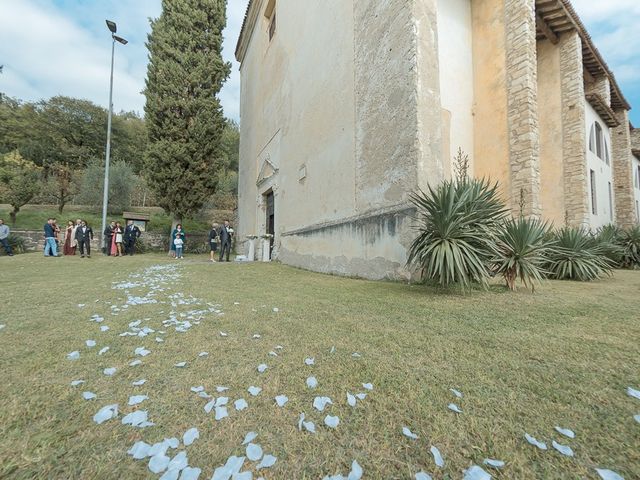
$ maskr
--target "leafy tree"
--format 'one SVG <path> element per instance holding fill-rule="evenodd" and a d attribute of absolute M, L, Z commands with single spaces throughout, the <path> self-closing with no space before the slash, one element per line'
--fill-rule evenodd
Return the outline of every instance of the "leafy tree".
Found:
<path fill-rule="evenodd" d="M 13 209 L 10 213 L 11 223 L 15 224 L 17 214 L 22 206 L 26 204 L 38 193 L 40 186 L 40 170 L 37 166 L 21 157 L 19 153 L 16 151 L 5 155 L 0 158 L 0 196 L 3 201 L 11 205 Z"/>
<path fill-rule="evenodd" d="M 161 206 L 173 216 L 173 224 L 181 222 L 183 217 L 198 211 L 216 190 L 220 171 L 224 168 L 226 159 L 222 141 L 225 123 L 218 95 L 230 72 L 230 64 L 222 60 L 222 32 L 226 24 L 226 0 L 162 0 L 163 11 L 159 18 L 151 21 L 152 30 L 148 37 L 149 62 L 145 90 L 146 100 L 145 111 L 149 141 L 146 152 L 144 173 Z"/>
<path fill-rule="evenodd" d="M 133 171 L 132 166 L 122 160 L 118 160 L 110 165 L 109 178 L 109 190 L 108 211 L 112 213 L 121 213 L 129 208 L 131 204 L 131 196 L 134 189 L 138 185 L 138 180 Z M 102 205 L 103 197 L 103 188 L 95 188 L 98 185 L 102 186 L 104 181 L 104 165 L 97 162 L 88 166 L 83 175 L 78 200 L 83 204 L 98 208 Z"/>

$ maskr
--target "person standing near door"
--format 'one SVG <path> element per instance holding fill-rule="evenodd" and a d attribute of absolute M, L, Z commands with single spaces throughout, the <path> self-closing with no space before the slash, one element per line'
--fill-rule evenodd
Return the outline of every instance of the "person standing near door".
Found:
<path fill-rule="evenodd" d="M 216 262 L 214 257 L 217 250 L 219 239 L 219 224 L 214 222 L 211 229 L 209 233 L 210 255 L 210 262 Z"/>
<path fill-rule="evenodd" d="M 126 255 L 134 255 L 135 251 L 135 245 L 138 238 L 140 237 L 141 233 L 140 229 L 134 224 L 133 220 L 128 220 L 127 225 L 125 228 L 124 237 L 124 250 Z"/>
<path fill-rule="evenodd" d="M 228 220 L 225 220 L 223 225 L 220 230 L 220 253 L 219 260 L 220 262 L 224 261 L 223 258 L 226 251 L 226 261 L 229 262 L 229 257 L 231 249 L 232 243 L 233 230 Z"/>

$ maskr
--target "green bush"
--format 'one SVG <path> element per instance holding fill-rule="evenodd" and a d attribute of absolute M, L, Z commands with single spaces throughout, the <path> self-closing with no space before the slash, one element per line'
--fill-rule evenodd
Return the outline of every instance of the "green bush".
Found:
<path fill-rule="evenodd" d="M 26 252 L 25 242 L 23 238 L 14 234 L 10 234 L 8 238 L 8 242 L 12 250 L 12 254 L 20 254 Z M 0 255 L 6 255 L 4 248 L 0 247 Z"/>
<path fill-rule="evenodd" d="M 430 187 L 427 193 L 421 191 L 411 196 L 411 201 L 416 208 L 416 228 L 418 235 L 410 247 L 407 264 L 420 269 L 424 278 L 435 280 L 442 285 L 460 284 L 463 288 L 475 283 L 487 285 L 490 274 L 489 264 L 497 254 L 496 227 L 508 213 L 498 194 L 497 184 L 492 185 L 486 180 L 470 179 L 457 182 L 447 181 L 435 188 Z"/>
<path fill-rule="evenodd" d="M 516 289 L 516 283 L 518 279 L 528 288 L 535 290 L 535 284 L 541 282 L 547 273 L 544 267 L 551 249 L 555 245 L 555 241 L 550 235 L 550 228 L 548 224 L 537 219 L 530 219 L 522 217 L 518 219 L 510 219 L 506 221 L 499 227 L 497 235 L 497 249 L 498 253 L 493 260 L 494 274 L 502 275 L 508 288 L 513 291 Z"/>
<path fill-rule="evenodd" d="M 610 242 L 595 235 L 583 228 L 575 228 L 565 227 L 555 232 L 556 246 L 549 251 L 547 268 L 550 278 L 564 280 L 592 281 L 606 275 L 610 275 L 615 262 L 608 257 L 607 253 L 611 248 Z"/>
<path fill-rule="evenodd" d="M 640 268 L 640 226 L 636 226 L 620 231 L 617 239 L 619 247 L 621 248 L 621 252 L 619 265 L 623 268 L 632 268 L 630 269 Z"/>

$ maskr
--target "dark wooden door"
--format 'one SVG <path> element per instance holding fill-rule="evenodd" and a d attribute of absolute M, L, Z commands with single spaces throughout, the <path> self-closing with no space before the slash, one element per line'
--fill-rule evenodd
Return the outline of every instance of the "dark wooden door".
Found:
<path fill-rule="evenodd" d="M 272 235 L 270 238 L 270 245 L 269 258 L 271 258 L 273 248 L 274 244 L 275 228 L 275 219 L 274 196 L 273 191 L 266 194 L 266 233 Z"/>

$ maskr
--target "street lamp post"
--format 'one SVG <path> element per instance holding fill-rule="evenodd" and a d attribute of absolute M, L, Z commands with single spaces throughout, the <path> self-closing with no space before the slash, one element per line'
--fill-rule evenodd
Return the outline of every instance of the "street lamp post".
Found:
<path fill-rule="evenodd" d="M 116 41 L 124 45 L 125 45 L 129 42 L 123 38 L 116 35 L 117 27 L 115 22 L 106 19 L 106 23 L 112 35 L 112 47 L 111 64 L 110 83 L 109 102 L 108 117 L 107 134 L 106 153 L 103 198 L 102 225 L 101 233 L 102 237 L 102 247 L 104 252 L 106 253 L 106 248 L 108 248 L 105 242 L 105 237 L 104 232 L 106 228 L 106 222 L 108 202 L 109 174 L 111 143 L 112 106 L 113 84 L 114 56 Z"/>

